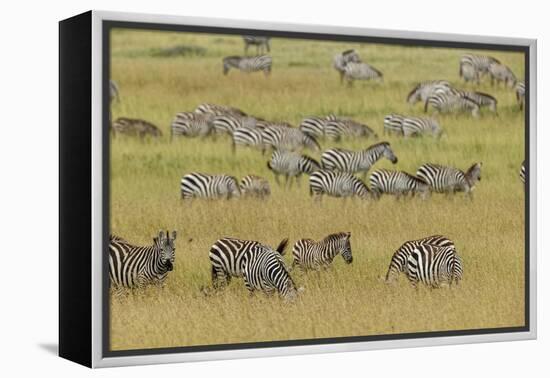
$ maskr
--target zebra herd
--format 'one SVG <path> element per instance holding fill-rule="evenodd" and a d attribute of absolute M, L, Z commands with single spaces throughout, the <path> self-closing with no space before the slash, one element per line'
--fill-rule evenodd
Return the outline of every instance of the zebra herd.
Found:
<path fill-rule="evenodd" d="M 231 282 L 232 278 L 242 278 L 248 292 L 261 291 L 267 294 L 277 293 L 286 300 L 294 300 L 303 289 L 297 287 L 290 273 L 297 267 L 301 272 L 326 270 L 339 254 L 347 265 L 353 261 L 350 232 L 337 232 L 317 241 L 310 239 L 300 239 L 295 242 L 292 251 L 292 265 L 288 268 L 284 259 L 288 238 L 283 239 L 275 249 L 257 241 L 226 237 L 216 240 L 210 249 L 209 254 L 212 287 L 216 290 L 221 290 Z M 174 269 L 176 232 L 160 231 L 152 246 L 135 246 L 119 237 L 111 235 L 109 245 L 109 273 L 111 286 L 115 291 L 124 288 L 141 289 L 148 285 L 163 286 L 169 272 Z M 462 261 L 457 252 L 454 243 L 449 239 L 441 235 L 434 235 L 422 239 L 404 242 L 392 255 L 385 280 L 389 284 L 395 282 L 401 272 L 405 273 L 414 288 L 420 283 L 432 288 L 460 283 L 463 272 Z"/>

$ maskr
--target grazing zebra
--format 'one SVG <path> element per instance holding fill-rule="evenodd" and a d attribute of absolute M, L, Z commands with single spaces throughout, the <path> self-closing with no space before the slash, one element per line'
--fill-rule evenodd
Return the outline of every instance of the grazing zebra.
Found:
<path fill-rule="evenodd" d="M 329 121 L 336 121 L 337 117 L 331 113 L 330 115 L 323 117 L 308 117 L 303 119 L 298 128 L 304 133 L 313 137 L 323 137 L 325 134 L 325 127 Z"/>
<path fill-rule="evenodd" d="M 149 284 L 163 284 L 169 271 L 173 271 L 175 258 L 175 247 L 176 231 L 173 231 L 170 237 L 169 232 L 159 231 L 158 237 L 154 238 L 152 246 L 135 246 L 116 236 L 111 236 L 109 246 L 109 273 L 111 285 L 117 288 L 123 287 L 128 288 L 141 288 Z"/>
<path fill-rule="evenodd" d="M 419 281 L 432 288 L 436 288 L 446 284 L 450 286 L 454 283 L 458 284 L 462 278 L 463 272 L 462 262 L 454 247 L 440 247 L 430 244 L 420 244 L 412 250 L 407 259 L 407 266 L 406 273 L 411 283 L 415 288 Z"/>
<path fill-rule="evenodd" d="M 498 102 L 496 98 L 488 94 L 480 92 L 460 91 L 456 91 L 460 96 L 468 99 L 476 103 L 480 108 L 484 107 L 488 107 L 490 111 L 497 113 L 497 104 Z"/>
<path fill-rule="evenodd" d="M 314 196 L 314 199 L 321 200 L 323 195 L 325 195 L 336 197 L 348 197 L 357 196 L 363 199 L 376 198 L 375 194 L 371 192 L 365 183 L 356 177 L 349 173 L 345 172 L 318 170 L 310 175 L 310 195 Z"/>
<path fill-rule="evenodd" d="M 171 124 L 171 139 L 175 136 L 198 137 L 196 136 L 204 137 L 209 135 L 213 129 L 213 123 L 214 115 L 207 113 L 181 112 L 175 115 L 175 117 Z"/>
<path fill-rule="evenodd" d="M 243 39 L 245 44 L 245 55 L 247 55 L 249 46 L 252 45 L 256 46 L 256 54 L 263 53 L 264 47 L 269 53 L 270 51 L 270 37 L 262 36 L 242 36 Z"/>
<path fill-rule="evenodd" d="M 496 63 L 500 63 L 498 60 L 490 56 L 479 55 L 471 54 L 466 54 L 461 57 L 459 64 L 459 76 L 463 78 L 466 82 L 470 81 L 474 81 L 479 84 L 480 78 L 480 74 L 483 75 L 489 73 L 489 68 L 491 64 Z"/>
<path fill-rule="evenodd" d="M 265 55 L 258 56 L 250 57 L 232 56 L 226 57 L 223 60 L 223 71 L 224 75 L 227 75 L 230 69 L 234 68 L 247 73 L 261 71 L 263 71 L 266 76 L 270 74 L 272 67 L 272 57 Z"/>
<path fill-rule="evenodd" d="M 455 247 L 454 243 L 449 239 L 441 235 L 433 235 L 421 239 L 409 241 L 406 242 L 399 247 L 392 256 L 385 280 L 388 283 L 394 282 L 398 277 L 400 273 L 406 271 L 408 258 L 414 249 L 421 244 L 428 244 L 440 247 L 449 247 L 454 249 Z"/>
<path fill-rule="evenodd" d="M 470 198 L 477 182 L 477 181 L 481 180 L 481 172 L 482 162 L 474 163 L 465 173 L 457 168 L 428 163 L 421 166 L 417 172 L 417 176 L 427 182 L 434 191 L 441 193 L 465 192 Z"/>
<path fill-rule="evenodd" d="M 115 98 L 117 102 L 120 102 L 119 94 L 119 90 L 118 86 L 115 81 L 111 80 L 109 80 L 110 102 L 111 100 L 112 102 Z"/>
<path fill-rule="evenodd" d="M 249 253 L 255 253 L 259 251 L 255 247 L 264 248 L 268 248 L 256 241 L 225 237 L 216 241 L 212 246 L 209 253 L 209 257 L 211 264 L 211 275 L 214 288 L 219 288 L 229 283 L 232 277 L 241 277 L 243 273 L 243 266 L 244 256 Z M 281 255 L 283 255 L 289 239 L 283 239 L 280 243 L 276 250 Z"/>
<path fill-rule="evenodd" d="M 451 85 L 448 81 L 440 80 L 433 81 L 426 81 L 418 83 L 409 93 L 407 97 L 407 102 L 412 105 L 413 105 L 420 101 L 424 103 L 433 95 L 436 93 L 442 93 L 452 91 L 453 89 Z"/>
<path fill-rule="evenodd" d="M 479 116 L 480 106 L 470 98 L 461 96 L 456 92 L 450 93 L 439 93 L 429 97 L 425 104 L 424 112 L 427 112 L 431 104 L 436 111 L 436 113 L 465 112 L 469 112 L 472 116 L 477 117 Z"/>
<path fill-rule="evenodd" d="M 344 120 L 336 120 L 328 121 L 325 126 L 325 135 L 329 138 L 333 140 L 339 140 L 343 137 L 367 137 L 378 138 L 377 134 L 370 128 L 366 125 L 360 123 L 353 120 L 346 119 Z"/>
<path fill-rule="evenodd" d="M 408 173 L 401 171 L 396 171 L 381 169 L 373 172 L 370 177 L 370 189 L 379 196 L 382 194 L 390 194 L 395 195 L 398 199 L 402 196 L 406 196 L 410 193 L 413 197 L 418 192 L 423 200 L 430 194 L 430 187 L 428 183 L 421 179 Z"/>
<path fill-rule="evenodd" d="M 525 84 L 522 80 L 516 84 L 515 92 L 516 94 L 516 99 L 519 106 L 520 110 L 523 110 L 525 102 Z"/>
<path fill-rule="evenodd" d="M 281 174 L 285 175 L 285 184 L 289 184 L 289 179 L 296 178 L 297 185 L 299 182 L 299 178 L 303 173 L 310 175 L 321 168 L 319 163 L 311 157 L 293 152 L 275 150 L 272 154 L 271 160 L 267 163 L 267 167 L 274 173 L 277 184 L 279 184 L 279 175 Z M 292 179 L 290 182 L 290 187 L 292 184 Z"/>
<path fill-rule="evenodd" d="M 148 135 L 156 138 L 162 136 L 162 133 L 158 127 L 151 123 L 141 119 L 133 119 L 124 117 L 120 117 L 114 121 L 111 126 L 114 135 L 118 134 L 117 133 L 126 135 L 137 136 L 143 138 Z"/>
<path fill-rule="evenodd" d="M 525 166 L 525 161 L 523 161 L 520 170 L 520 174 L 519 174 L 521 182 L 525 184 L 526 175 Z"/>
<path fill-rule="evenodd" d="M 253 128 L 257 126 L 259 120 L 253 117 L 247 116 L 241 116 L 229 114 L 219 115 L 214 117 L 212 123 L 213 123 L 213 127 L 216 133 L 223 133 L 232 134 L 236 129 L 243 128 Z"/>
<path fill-rule="evenodd" d="M 249 197 L 254 197 L 262 199 L 269 196 L 271 193 L 269 182 L 265 178 L 254 175 L 247 175 L 241 179 L 239 186 L 240 191 L 242 196 Z"/>
<path fill-rule="evenodd" d="M 405 117 L 402 122 L 402 128 L 403 136 L 408 137 L 413 136 L 417 136 L 421 135 L 425 133 L 430 133 L 436 137 L 440 137 L 443 132 L 438 123 L 435 119 L 431 118 L 419 117 Z"/>
<path fill-rule="evenodd" d="M 264 128 L 263 135 L 263 142 L 268 146 L 270 146 L 274 149 L 278 149 L 288 151 L 296 151 L 304 148 L 308 148 L 316 151 L 320 151 L 320 146 L 315 138 L 303 132 L 299 129 L 285 126 L 275 126 L 271 125 Z"/>
<path fill-rule="evenodd" d="M 232 148 L 234 153 L 236 150 L 236 146 L 247 146 L 257 148 L 264 152 L 266 147 L 263 141 L 263 130 L 259 128 L 249 127 L 241 127 L 233 131 L 232 136 Z"/>
<path fill-rule="evenodd" d="M 364 150 L 358 151 L 354 151 L 338 148 L 329 149 L 323 152 L 321 158 L 321 165 L 324 170 L 336 170 L 351 173 L 363 172 L 365 178 L 368 171 L 377 161 L 383 157 L 389 160 L 395 165 L 399 159 L 394 154 L 389 143 L 387 142 L 381 142 L 371 146 Z"/>
<path fill-rule="evenodd" d="M 353 260 L 350 240 L 351 232 L 340 232 L 329 235 L 322 240 L 317 242 L 311 239 L 299 239 L 294 245 L 292 253 L 293 257 L 292 269 L 297 265 L 303 270 L 308 269 L 318 269 L 329 266 L 337 255 L 341 254 L 344 261 L 349 265 Z"/>
<path fill-rule="evenodd" d="M 354 80 L 383 80 L 383 75 L 380 71 L 368 64 L 363 62 L 357 63 L 351 62 L 345 65 L 344 72 L 344 78 L 347 82 L 350 87 Z"/>
<path fill-rule="evenodd" d="M 229 199 L 233 197 L 239 197 L 240 193 L 237 181 L 234 177 L 226 175 L 211 175 L 194 172 L 184 175 L 181 181 L 181 199 L 206 198 L 210 199 L 221 198 Z"/>
<path fill-rule="evenodd" d="M 243 277 L 246 287 L 251 294 L 256 290 L 262 291 L 267 294 L 271 295 L 276 292 L 286 301 L 290 301 L 294 300 L 302 289 L 297 289 L 290 275 L 280 254 L 273 250 L 262 246 L 253 246 L 251 251 L 245 254 L 243 258 Z"/>
<path fill-rule="evenodd" d="M 343 52 L 334 56 L 333 61 L 333 67 L 339 72 L 340 78 L 340 82 L 343 82 L 345 72 L 345 68 L 348 63 L 360 63 L 361 61 L 359 54 L 355 50 L 351 49 Z"/>
<path fill-rule="evenodd" d="M 199 104 L 194 111 L 196 113 L 205 113 L 212 114 L 216 116 L 223 115 L 231 115 L 244 117 L 248 115 L 241 110 L 236 108 L 224 105 L 215 104 L 207 103 Z"/>
<path fill-rule="evenodd" d="M 495 85 L 494 84 L 496 80 L 497 86 L 500 82 L 504 82 L 504 86 L 513 87 L 517 84 L 517 79 L 515 75 L 510 68 L 503 64 L 498 63 L 494 63 L 489 66 L 489 72 L 491 79 L 491 85 Z"/>
<path fill-rule="evenodd" d="M 396 133 L 402 135 L 403 133 L 403 126 L 404 116 L 397 114 L 393 113 L 384 117 L 384 122 L 383 120 L 384 128 L 384 134 Z"/>

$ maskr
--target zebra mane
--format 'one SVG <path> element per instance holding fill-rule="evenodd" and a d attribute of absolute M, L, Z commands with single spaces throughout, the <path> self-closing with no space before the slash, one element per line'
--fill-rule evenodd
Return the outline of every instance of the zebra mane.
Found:
<path fill-rule="evenodd" d="M 237 56 L 233 55 L 235 56 L 230 56 L 224 57 L 223 61 L 224 59 L 224 61 L 229 60 L 240 59 L 244 58 L 241 56 Z"/>
<path fill-rule="evenodd" d="M 474 94 L 484 97 L 486 97 L 497 102 L 497 99 L 493 96 L 484 92 L 479 92 L 475 91 L 477 92 L 473 92 Z"/>
<path fill-rule="evenodd" d="M 124 239 L 118 236 L 111 234 L 110 235 L 109 239 L 112 243 L 113 241 L 121 243 L 130 244 L 129 242 L 128 242 Z"/>
<path fill-rule="evenodd" d="M 370 146 L 365 150 L 372 150 L 382 146 L 387 147 L 391 146 L 390 145 L 390 143 L 386 141 L 382 141 L 382 142 L 377 143 Z"/>
<path fill-rule="evenodd" d="M 421 83 L 418 83 L 409 93 L 407 96 L 407 101 L 409 101 L 412 96 L 418 91 L 421 85 Z"/>
<path fill-rule="evenodd" d="M 353 49 L 347 49 L 349 50 L 344 50 L 346 51 L 342 52 L 342 55 L 348 55 L 355 52 L 355 50 Z"/>
<path fill-rule="evenodd" d="M 477 170 L 481 170 L 482 163 L 480 162 L 476 163 L 474 163 L 465 173 L 465 177 L 469 179 L 470 179 L 475 172 Z"/>
<path fill-rule="evenodd" d="M 337 233 L 331 234 L 323 238 L 322 242 L 327 242 L 331 240 L 346 238 L 348 238 L 352 235 L 351 234 L 350 232 L 339 232 Z"/>

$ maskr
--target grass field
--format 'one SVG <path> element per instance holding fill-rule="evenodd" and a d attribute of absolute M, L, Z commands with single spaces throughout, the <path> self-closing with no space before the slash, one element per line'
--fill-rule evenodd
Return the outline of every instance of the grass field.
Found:
<path fill-rule="evenodd" d="M 524 158 L 524 120 L 511 89 L 490 87 L 487 79 L 476 89 L 493 94 L 499 101 L 498 117 L 485 111 L 479 119 L 454 115 L 438 116 L 446 135 L 438 141 L 430 137 L 407 139 L 382 134 L 382 120 L 387 113 L 422 114 L 421 106 L 411 107 L 405 101 L 408 91 L 420 80 L 446 79 L 462 88 L 475 88 L 459 82 L 458 61 L 463 50 L 276 39 L 272 40 L 273 72 L 269 78 L 260 73 L 247 75 L 231 71 L 228 76 L 222 76 L 222 56 L 243 54 L 243 43 L 239 36 L 227 36 L 115 30 L 111 38 L 112 50 L 111 77 L 119 84 L 121 101 L 112 103 L 112 115 L 143 118 L 159 126 L 164 134 L 159 140 L 137 140 L 126 136 L 111 139 L 111 231 L 136 244 L 149 245 L 159 229 L 178 230 L 175 268 L 162 289 L 151 287 L 142 292 L 111 298 L 111 349 L 116 350 L 346 336 L 519 326 L 524 325 L 524 193 L 517 173 Z M 268 120 L 285 120 L 297 126 L 303 116 L 333 113 L 352 117 L 368 124 L 385 140 L 389 141 L 400 162 L 394 166 L 387 159 L 374 166 L 415 172 L 421 164 L 429 162 L 452 165 L 465 170 L 474 162 L 483 161 L 482 178 L 469 202 L 462 193 L 452 197 L 433 195 L 429 200 L 384 198 L 376 202 L 325 198 L 320 206 L 309 197 L 307 177 L 290 190 L 278 187 L 266 165 L 269 155 L 242 148 L 232 155 L 229 138 L 169 140 L 169 125 L 177 111 L 190 111 L 203 102 L 231 105 Z M 276 245 L 283 237 L 319 239 L 336 231 L 351 231 L 354 262 L 347 266 L 339 256 L 330 270 L 319 273 L 292 273 L 295 282 L 306 289 L 295 303 L 288 304 L 276 297 L 249 296 L 241 280 L 236 280 L 221 294 L 205 297 L 199 289 L 210 284 L 209 247 L 220 236 L 233 236 Z M 464 279 L 459 287 L 435 290 L 411 288 L 403 275 L 397 284 L 389 287 L 383 281 L 392 253 L 405 241 L 437 233 L 453 238 L 464 263 Z M 191 205 L 180 200 L 179 183 L 182 175 L 191 171 L 230 174 L 239 177 L 252 173 L 269 178 L 273 192 L 269 200 L 194 201 Z M 334 54 L 354 47 L 365 60 L 385 73 L 383 83 L 357 82 L 352 89 L 340 85 L 338 74 L 330 65 Z M 511 67 L 519 78 L 524 77 L 523 54 L 492 51 L 492 55 Z M 189 56 L 162 57 L 163 49 L 181 45 L 202 47 Z M 321 141 L 323 149 L 336 146 L 360 150 L 375 142 L 357 139 L 336 143 Z M 307 153 L 319 160 L 320 153 Z"/>

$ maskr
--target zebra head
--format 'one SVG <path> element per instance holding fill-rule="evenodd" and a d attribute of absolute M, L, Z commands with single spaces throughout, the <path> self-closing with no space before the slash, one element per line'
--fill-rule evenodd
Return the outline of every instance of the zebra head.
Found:
<path fill-rule="evenodd" d="M 421 86 L 422 85 L 418 84 L 410 91 L 407 97 L 407 101 L 410 105 L 414 105 L 415 104 L 419 101 L 421 100 Z"/>
<path fill-rule="evenodd" d="M 236 197 L 238 198 L 241 194 L 237 180 L 235 177 L 230 176 L 228 180 L 227 181 L 227 198 Z"/>
<path fill-rule="evenodd" d="M 166 268 L 167 271 L 172 271 L 175 258 L 175 241 L 177 233 L 175 229 L 170 236 L 169 232 L 159 231 L 158 237 L 154 239 L 154 243 L 156 247 L 160 250 L 160 261 L 162 266 Z"/>
<path fill-rule="evenodd" d="M 465 177 L 467 181 L 471 191 L 474 187 L 477 182 L 481 180 L 481 172 L 482 162 L 481 162 L 473 164 L 470 168 L 469 168 L 465 174 Z"/>
<path fill-rule="evenodd" d="M 382 156 L 386 158 L 392 162 L 392 164 L 396 164 L 398 161 L 398 159 L 394 154 L 389 143 L 385 142 L 381 143 L 384 147 L 382 151 Z"/>
<path fill-rule="evenodd" d="M 351 233 L 352 232 L 346 232 L 341 234 L 341 241 L 340 252 L 344 260 L 347 264 L 351 264 L 353 260 L 351 245 L 350 241 Z"/>

